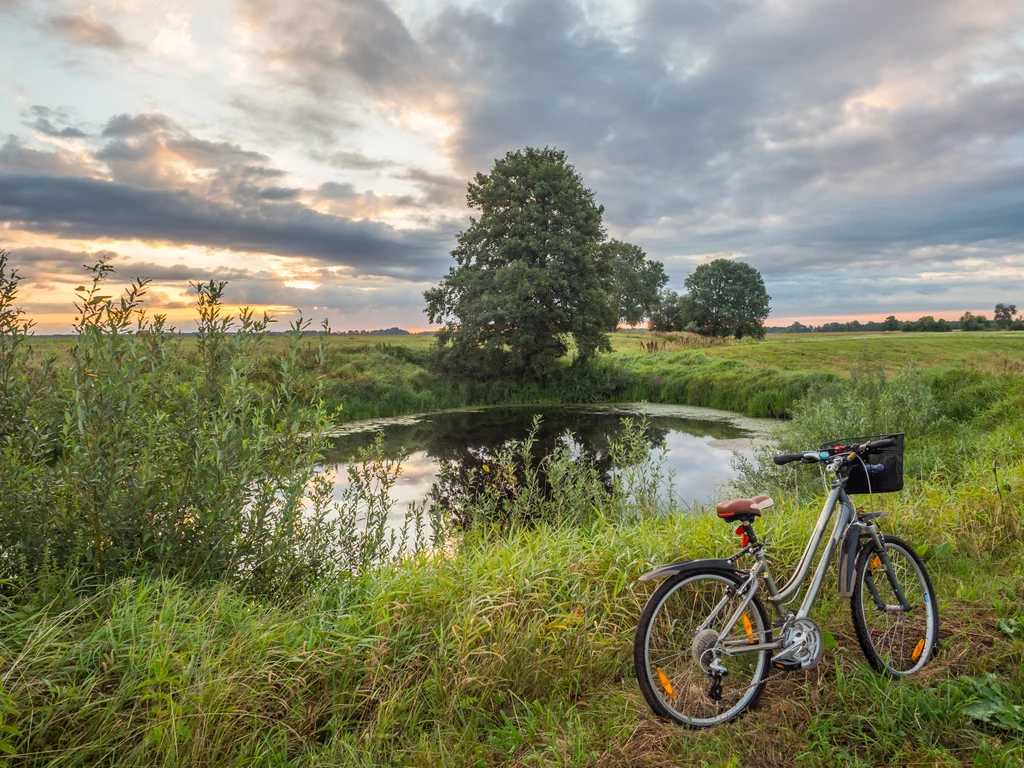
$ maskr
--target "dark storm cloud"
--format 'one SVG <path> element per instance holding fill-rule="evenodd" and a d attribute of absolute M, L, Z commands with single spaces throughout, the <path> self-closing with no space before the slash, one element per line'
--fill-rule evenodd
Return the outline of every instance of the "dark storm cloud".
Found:
<path fill-rule="evenodd" d="M 63 15 L 51 17 L 46 21 L 46 27 L 51 31 L 75 43 L 96 47 L 113 51 L 121 51 L 134 46 L 113 26 L 97 18 L 95 13 L 85 12 L 84 13 Z"/>
<path fill-rule="evenodd" d="M 350 267 L 356 272 L 408 277 L 435 275 L 442 268 L 445 233 L 426 231 L 401 232 L 382 224 L 321 214 L 297 203 L 266 203 L 243 208 L 200 198 L 181 190 L 154 190 L 94 179 L 0 174 L 0 218 L 14 226 L 53 233 L 61 237 L 130 239 L 195 244 L 244 251 L 251 251 L 316 259 L 323 263 Z"/>

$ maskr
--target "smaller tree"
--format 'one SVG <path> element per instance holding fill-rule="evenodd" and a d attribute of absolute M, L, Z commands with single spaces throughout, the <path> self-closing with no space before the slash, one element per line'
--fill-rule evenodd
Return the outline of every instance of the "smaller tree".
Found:
<path fill-rule="evenodd" d="M 659 303 L 659 293 L 668 280 L 661 262 L 649 260 L 641 247 L 613 239 L 602 246 L 613 268 L 615 297 L 619 311 L 618 321 L 631 326 L 637 325 L 647 318 Z"/>
<path fill-rule="evenodd" d="M 1003 329 L 1009 329 L 1017 312 L 1016 305 L 1000 303 L 995 305 L 993 322 L 999 327 Z"/>
<path fill-rule="evenodd" d="M 688 325 L 693 324 L 693 301 L 688 295 L 682 295 L 670 290 L 660 292 L 658 304 L 651 309 L 648 326 L 651 331 L 673 332 L 686 330 Z"/>
<path fill-rule="evenodd" d="M 969 311 L 964 313 L 958 321 L 958 325 L 961 331 L 977 331 L 984 330 L 987 326 L 987 318 L 983 315 L 975 315 Z"/>
<path fill-rule="evenodd" d="M 745 263 L 722 258 L 698 266 L 685 282 L 693 305 L 694 321 L 699 332 L 706 335 L 723 336 L 734 335 L 737 339 L 747 336 L 764 337 L 764 320 L 768 317 L 770 297 L 767 293 L 760 273 L 753 267 Z"/>

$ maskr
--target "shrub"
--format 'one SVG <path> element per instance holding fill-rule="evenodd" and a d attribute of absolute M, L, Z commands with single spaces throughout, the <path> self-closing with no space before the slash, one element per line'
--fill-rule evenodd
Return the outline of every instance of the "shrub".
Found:
<path fill-rule="evenodd" d="M 321 404 L 326 335 L 316 349 L 302 349 L 301 338 L 309 323 L 294 322 L 290 346 L 268 367 L 258 368 L 258 354 L 271 319 L 243 310 L 236 318 L 222 312 L 223 282 L 194 285 L 200 317 L 194 345 L 167 327 L 162 316 L 148 317 L 142 306 L 147 282 L 137 279 L 118 300 L 102 291 L 112 268 L 102 261 L 92 268 L 91 286 L 79 290 L 76 339 L 67 364 L 32 370 L 23 349 L 30 328 L 15 308 L 18 280 L 0 253 L 0 529 L 0 577 L 22 582 L 53 571 L 75 570 L 85 579 L 108 580 L 142 572 L 168 574 L 194 581 L 227 581 L 261 593 L 286 593 L 313 579 L 353 568 L 352 551 L 379 551 L 360 542 L 378 533 L 334 508 L 329 483 L 317 478 L 333 416 Z"/>
<path fill-rule="evenodd" d="M 794 404 L 792 420 L 776 429 L 777 444 L 759 449 L 752 461 L 737 454 L 732 461 L 739 474 L 734 484 L 739 492 L 750 494 L 772 492 L 777 489 L 785 489 L 805 497 L 821 486 L 807 481 L 801 494 L 799 481 L 790 468 L 778 468 L 770 459 L 777 453 L 806 451 L 832 440 L 901 432 L 917 438 L 934 428 L 938 414 L 935 397 L 927 379 L 912 363 L 893 378 L 887 377 L 883 368 L 864 355 L 851 372 L 850 379 L 833 381 L 811 390 Z"/>

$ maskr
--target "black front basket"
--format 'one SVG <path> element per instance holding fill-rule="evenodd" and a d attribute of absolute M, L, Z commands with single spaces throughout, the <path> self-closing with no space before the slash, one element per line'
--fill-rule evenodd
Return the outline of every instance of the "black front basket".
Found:
<path fill-rule="evenodd" d="M 893 434 L 851 438 L 823 444 L 820 450 L 829 450 L 842 446 L 860 445 L 867 442 L 889 438 L 896 439 L 895 444 L 880 450 L 870 452 L 863 460 L 868 464 L 882 464 L 885 468 L 879 472 L 867 473 L 861 462 L 854 462 L 848 471 L 846 487 L 847 495 L 889 493 L 903 490 L 903 477 L 904 433 Z"/>

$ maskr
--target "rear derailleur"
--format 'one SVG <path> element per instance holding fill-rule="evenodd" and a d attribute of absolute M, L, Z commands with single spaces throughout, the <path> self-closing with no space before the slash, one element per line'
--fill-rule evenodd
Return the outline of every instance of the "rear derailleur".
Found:
<path fill-rule="evenodd" d="M 711 682 L 707 695 L 713 701 L 721 701 L 723 695 L 722 684 L 723 678 L 728 675 L 728 670 L 721 664 L 719 659 L 715 658 L 711 663 L 707 671 L 708 676 Z"/>

